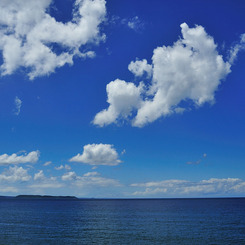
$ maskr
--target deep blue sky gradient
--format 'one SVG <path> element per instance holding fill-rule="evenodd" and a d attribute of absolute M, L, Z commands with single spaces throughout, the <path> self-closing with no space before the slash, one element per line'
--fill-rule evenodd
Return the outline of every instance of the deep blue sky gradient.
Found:
<path fill-rule="evenodd" d="M 100 143 L 113 144 L 119 153 L 125 149 L 127 153 L 119 156 L 123 163 L 115 167 L 99 167 L 98 171 L 106 177 L 115 178 L 126 184 L 151 181 L 158 181 L 166 179 L 184 179 L 192 181 L 213 178 L 226 178 L 231 177 L 245 179 L 245 85 L 244 81 L 245 73 L 244 65 L 245 61 L 245 54 L 241 53 L 231 69 L 232 71 L 221 85 L 216 93 L 216 103 L 212 105 L 206 104 L 202 107 L 180 114 L 162 118 L 142 128 L 133 128 L 129 123 L 125 122 L 118 126 L 113 124 L 103 128 L 96 127 L 91 123 L 96 113 L 107 107 L 106 98 L 106 85 L 117 78 L 138 83 L 127 69 L 129 63 L 137 58 L 141 59 L 146 58 L 150 63 L 153 50 L 158 46 L 171 45 L 181 36 L 180 24 L 186 22 L 191 28 L 196 24 L 203 26 L 209 35 L 213 37 L 218 46 L 218 50 L 226 60 L 228 50 L 234 43 L 239 41 L 239 36 L 245 32 L 245 1 L 234 1 L 193 1 L 171 0 L 163 1 L 109 0 L 107 4 L 108 22 L 101 27 L 107 37 L 106 41 L 94 48 L 97 57 L 84 60 L 76 58 L 73 66 L 66 65 L 48 76 L 37 78 L 33 81 L 29 81 L 24 70 L 18 70 L 14 75 L 0 77 L 0 154 L 12 154 L 24 149 L 28 152 L 38 149 L 41 153 L 40 160 L 31 171 L 35 173 L 37 169 L 44 169 L 42 165 L 45 161 L 51 161 L 55 164 L 48 170 L 46 174 L 52 176 L 60 174 L 52 168 L 69 162 L 67 160 L 82 150 L 85 144 Z M 58 10 L 51 10 L 51 14 L 59 21 L 68 21 L 71 16 L 72 1 L 55 1 Z M 109 21 L 117 15 L 120 19 L 137 17 L 144 23 L 144 28 L 137 32 L 118 22 L 113 24 Z M 71 166 L 78 174 L 91 170 L 90 166 L 75 163 Z M 20 115 L 14 115 L 14 100 L 17 95 L 23 102 Z M 205 152 L 207 156 L 197 165 L 189 165 L 185 162 L 199 160 Z"/>

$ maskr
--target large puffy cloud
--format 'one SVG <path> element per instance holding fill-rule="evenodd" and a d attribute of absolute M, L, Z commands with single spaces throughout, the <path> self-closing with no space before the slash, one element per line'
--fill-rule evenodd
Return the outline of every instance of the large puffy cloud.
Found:
<path fill-rule="evenodd" d="M 212 179 L 197 181 L 199 182 L 193 182 L 185 180 L 166 180 L 157 182 L 137 183 L 130 185 L 140 190 L 138 190 L 133 193 L 133 195 L 140 196 L 157 196 L 161 195 L 168 196 L 188 196 L 195 195 L 193 196 L 212 195 L 229 195 L 240 194 L 245 193 L 245 181 L 238 178 L 225 178 L 221 179 L 217 178 L 210 178 Z"/>
<path fill-rule="evenodd" d="M 72 162 L 79 162 L 91 165 L 102 165 L 113 166 L 117 165 L 122 161 L 118 159 L 118 154 L 114 148 L 113 145 L 108 144 L 104 144 L 100 143 L 102 144 L 89 144 L 84 146 L 83 148 L 83 152 L 82 154 L 78 154 L 70 159 L 69 161 Z"/>
<path fill-rule="evenodd" d="M 22 182 L 29 181 L 31 178 L 31 176 L 29 175 L 27 170 L 21 167 L 13 166 L 15 167 L 10 167 L 8 168 L 10 169 L 6 170 L 0 174 L 0 181 L 7 182 L 15 182 L 19 181 Z"/>
<path fill-rule="evenodd" d="M 37 162 L 39 158 L 40 153 L 37 149 L 37 151 L 33 151 L 27 154 L 18 155 L 15 153 L 11 155 L 6 154 L 0 155 L 0 166 L 12 164 L 30 163 L 35 163 Z"/>
<path fill-rule="evenodd" d="M 213 104 L 215 93 L 222 79 L 224 79 L 230 71 L 230 63 L 224 61 L 222 56 L 218 54 L 216 45 L 212 37 L 207 34 L 202 26 L 197 26 L 193 28 L 189 28 L 184 22 L 181 26 L 182 37 L 171 46 L 166 46 L 158 47 L 154 50 L 152 58 L 152 64 L 147 64 L 146 60 L 131 62 L 128 68 L 135 76 L 145 78 L 145 86 L 141 84 L 137 86 L 129 82 L 121 82 L 118 79 L 108 84 L 107 89 L 109 108 L 97 114 L 94 119 L 93 123 L 97 125 L 102 126 L 112 123 L 117 123 L 120 118 L 132 118 L 132 126 L 141 127 L 152 122 L 161 117 L 169 115 L 173 113 L 181 113 L 187 108 L 181 106 L 182 102 L 188 102 L 196 107 L 202 106 L 206 102 Z M 123 84 L 123 88 L 131 87 L 135 91 L 133 96 L 131 89 L 125 89 L 121 91 L 122 87 L 117 86 Z M 136 100 L 127 100 L 128 96 L 130 98 L 134 97 Z M 120 107 L 116 106 L 119 100 Z M 147 77 L 142 76 L 146 73 Z M 134 110 L 135 114 L 131 116 Z"/>
<path fill-rule="evenodd" d="M 74 5 L 73 18 L 70 22 L 64 23 L 56 21 L 48 12 L 52 0 L 27 0 L 23 1 L 17 0 L 4 0 L 0 2 L 0 50 L 2 50 L 3 59 L 3 63 L 1 67 L 1 74 L 6 75 L 11 74 L 20 67 L 24 67 L 28 69 L 28 75 L 31 80 L 38 76 L 47 75 L 54 71 L 58 67 L 68 64 L 72 64 L 75 55 L 85 58 L 95 56 L 93 51 L 80 50 L 88 43 L 97 43 L 106 37 L 100 33 L 99 26 L 104 19 L 106 13 L 105 0 L 76 0 Z M 59 51 L 55 52 L 57 46 Z"/>

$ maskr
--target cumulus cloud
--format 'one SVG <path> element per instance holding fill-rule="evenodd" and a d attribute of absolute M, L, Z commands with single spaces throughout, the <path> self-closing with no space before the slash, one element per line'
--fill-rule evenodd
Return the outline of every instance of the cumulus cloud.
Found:
<path fill-rule="evenodd" d="M 133 73 L 134 75 L 138 77 L 142 77 L 145 72 L 147 75 L 147 77 L 151 77 L 152 75 L 152 65 L 148 64 L 146 59 L 144 59 L 142 60 L 131 61 L 131 62 L 128 67 L 129 71 Z"/>
<path fill-rule="evenodd" d="M 73 171 L 65 173 L 62 177 L 61 177 L 63 181 L 68 181 L 75 180 L 77 177 L 76 173 Z"/>
<path fill-rule="evenodd" d="M 103 110 L 96 115 L 93 121 L 94 125 L 104 126 L 116 122 L 120 119 L 127 119 L 132 113 L 133 109 L 139 109 L 142 105 L 141 93 L 143 88 L 140 84 L 137 88 L 133 83 L 123 81 L 123 80 L 116 79 L 116 80 L 109 83 L 106 87 L 107 94 L 108 98 L 107 101 L 109 105 L 108 109 Z"/>
<path fill-rule="evenodd" d="M 16 116 L 17 114 L 17 117 L 20 113 L 21 108 L 22 104 L 22 102 L 16 95 L 15 100 L 15 112 L 14 112 Z"/>
<path fill-rule="evenodd" d="M 164 194 L 166 196 L 180 196 L 197 195 L 195 196 L 204 195 L 221 195 L 234 194 L 245 193 L 245 182 L 238 178 L 226 178 L 220 179 L 216 178 L 212 178 L 207 180 L 202 180 L 198 182 L 194 182 L 183 180 L 166 180 L 157 182 L 137 183 L 130 185 L 133 187 L 139 188 L 144 190 L 138 190 L 133 193 L 133 195 L 140 196 L 151 196 Z"/>
<path fill-rule="evenodd" d="M 129 64 L 129 69 L 134 75 L 143 79 L 145 84 L 141 83 L 137 86 L 130 82 L 126 82 L 118 79 L 108 84 L 106 88 L 109 106 L 108 108 L 98 113 L 94 118 L 93 123 L 101 127 L 112 123 L 116 123 L 121 119 L 130 119 L 133 126 L 142 127 L 162 117 L 170 115 L 174 113 L 182 113 L 187 109 L 191 109 L 193 106 L 198 108 L 205 103 L 214 103 L 215 92 L 221 82 L 230 72 L 231 63 L 224 61 L 222 56 L 218 53 L 216 45 L 213 38 L 207 34 L 204 28 L 198 25 L 193 28 L 189 28 L 188 24 L 184 23 L 180 25 L 181 29 L 182 37 L 171 46 L 167 46 L 157 47 L 153 52 L 152 61 L 149 65 L 145 59 L 133 61 Z M 147 74 L 146 78 L 143 74 Z"/>
<path fill-rule="evenodd" d="M 38 161 L 40 154 L 41 153 L 37 150 L 38 151 L 33 151 L 27 154 L 27 153 L 20 155 L 18 155 L 15 153 L 11 155 L 6 154 L 0 155 L 0 166 L 12 164 L 30 163 L 36 163 Z"/>
<path fill-rule="evenodd" d="M 29 78 L 33 79 L 38 76 L 47 75 L 55 71 L 56 68 L 64 66 L 66 64 L 73 64 L 73 57 L 75 56 L 84 58 L 89 57 L 94 57 L 95 53 L 86 49 L 86 44 L 91 43 L 96 44 L 105 39 L 105 35 L 101 34 L 99 26 L 104 19 L 106 13 L 105 0 L 76 0 L 74 4 L 73 16 L 72 20 L 66 23 L 59 22 L 47 12 L 53 0 L 27 0 L 23 1 L 17 0 L 2 0 L 0 4 L 0 50 L 2 51 L 3 63 L 1 66 L 1 75 L 7 75 L 11 74 L 21 67 L 27 68 Z"/>
<path fill-rule="evenodd" d="M 79 187 L 87 187 L 96 186 L 101 187 L 116 186 L 120 186 L 120 184 L 117 180 L 108 178 L 101 177 L 99 173 L 97 172 L 90 172 L 86 173 L 82 176 L 78 176 L 75 172 L 68 172 L 63 175 L 62 178 L 63 181 L 74 181 L 73 184 Z"/>
<path fill-rule="evenodd" d="M 32 178 L 31 177 L 28 173 L 28 170 L 25 169 L 21 167 L 13 166 L 15 167 L 9 167 L 9 169 L 4 171 L 0 174 L 0 181 L 3 182 L 18 182 L 16 181 L 24 182 L 28 181 Z"/>
<path fill-rule="evenodd" d="M 122 162 L 118 158 L 118 154 L 114 148 L 113 145 L 108 144 L 104 144 L 100 143 L 102 144 L 89 144 L 84 146 L 83 148 L 83 152 L 82 154 L 78 154 L 70 159 L 69 161 L 72 162 L 79 162 L 91 165 L 102 165 L 113 166 L 117 165 Z"/>

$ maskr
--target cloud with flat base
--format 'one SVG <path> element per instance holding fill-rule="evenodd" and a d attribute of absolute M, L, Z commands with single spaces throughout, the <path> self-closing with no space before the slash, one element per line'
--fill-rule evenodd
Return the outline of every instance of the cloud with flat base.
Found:
<path fill-rule="evenodd" d="M 231 71 L 231 60 L 234 60 L 242 46 L 236 46 L 233 51 L 229 60 L 225 61 L 222 56 L 218 52 L 213 37 L 207 34 L 204 28 L 199 25 L 191 28 L 185 23 L 180 24 L 182 36 L 171 46 L 162 46 L 154 49 L 151 63 L 148 63 L 146 59 L 133 61 L 129 64 L 128 68 L 134 75 L 138 79 L 142 79 L 138 85 L 132 82 L 128 82 L 118 79 L 110 82 L 106 87 L 108 107 L 96 114 L 93 120 L 93 124 L 102 127 L 113 123 L 117 124 L 123 120 L 130 121 L 133 127 L 143 127 L 148 124 L 153 122 L 162 117 L 170 116 L 170 115 L 201 107 L 206 103 L 213 104 L 215 101 L 215 94 L 222 80 L 224 80 Z"/>
<path fill-rule="evenodd" d="M 8 165 L 13 164 L 17 164 L 32 163 L 36 163 L 39 159 L 40 153 L 37 149 L 37 151 L 33 151 L 29 153 L 26 153 L 19 155 L 15 153 L 11 154 L 13 155 L 4 154 L 0 155 L 0 166 Z"/>
<path fill-rule="evenodd" d="M 83 153 L 81 154 L 79 153 L 75 156 L 73 157 L 68 161 L 73 162 L 77 162 L 84 163 L 86 164 L 99 166 L 100 165 L 111 166 L 115 166 L 121 163 L 121 161 L 119 158 L 118 154 L 113 145 L 109 144 L 105 144 L 99 143 L 101 144 L 89 144 L 84 146 L 83 149 Z"/>

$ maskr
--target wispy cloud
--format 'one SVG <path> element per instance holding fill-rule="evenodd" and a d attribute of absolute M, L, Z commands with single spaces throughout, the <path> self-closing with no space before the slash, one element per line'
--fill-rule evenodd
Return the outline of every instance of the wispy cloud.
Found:
<path fill-rule="evenodd" d="M 66 170 L 70 170 L 71 168 L 69 165 L 65 164 L 66 165 L 61 165 L 57 167 L 55 167 L 56 170 L 60 170 L 65 169 Z"/>
<path fill-rule="evenodd" d="M 97 187 L 121 186 L 119 182 L 117 180 L 108 178 L 101 177 L 99 173 L 97 172 L 90 172 L 86 173 L 82 176 L 78 176 L 75 172 L 68 172 L 63 175 L 62 178 L 63 181 L 73 181 L 73 184 L 79 187 L 88 187 L 99 186 Z"/>
<path fill-rule="evenodd" d="M 107 23 L 118 26 L 123 26 L 128 28 L 138 33 L 143 31 L 145 27 L 145 22 L 142 20 L 137 16 L 136 16 L 129 18 L 122 18 L 118 16 L 114 15 L 109 18 Z"/>
<path fill-rule="evenodd" d="M 122 19 L 121 23 L 126 25 L 131 29 L 137 32 L 139 32 L 143 30 L 145 25 L 143 21 L 141 20 L 140 19 L 138 16 L 135 16 L 135 17 L 127 19 L 126 18 Z"/>
<path fill-rule="evenodd" d="M 192 165 L 197 165 L 201 163 L 203 159 L 204 159 L 208 156 L 207 155 L 205 152 L 203 155 L 199 160 L 195 161 L 190 161 L 186 162 L 186 164 L 190 165 L 194 164 Z"/>
<path fill-rule="evenodd" d="M 229 54 L 229 63 L 232 64 L 234 63 L 237 58 L 238 55 L 240 51 L 245 50 L 245 33 L 240 36 L 240 40 L 238 44 L 237 42 L 234 46 L 231 47 Z"/>
<path fill-rule="evenodd" d="M 16 95 L 15 100 L 15 110 L 14 114 L 18 116 L 20 113 L 21 108 L 22 104 L 22 102 Z"/>
<path fill-rule="evenodd" d="M 9 186 L 1 186 L 0 189 L 0 193 L 17 193 L 18 191 L 19 190 L 15 187 Z"/>
<path fill-rule="evenodd" d="M 48 161 L 44 163 L 43 166 L 48 166 L 53 163 L 52 162 L 52 161 Z"/>

